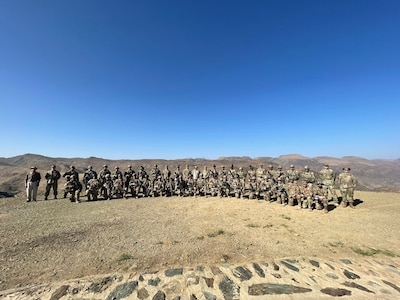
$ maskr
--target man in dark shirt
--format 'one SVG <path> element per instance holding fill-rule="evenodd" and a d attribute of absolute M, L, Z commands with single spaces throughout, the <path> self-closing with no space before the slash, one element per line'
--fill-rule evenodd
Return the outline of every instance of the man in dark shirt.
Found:
<path fill-rule="evenodd" d="M 27 202 L 35 201 L 36 203 L 37 197 L 37 193 L 41 177 L 40 173 L 36 171 L 38 169 L 34 166 L 30 167 L 30 172 L 26 174 L 25 180 L 25 184 L 27 196 Z"/>

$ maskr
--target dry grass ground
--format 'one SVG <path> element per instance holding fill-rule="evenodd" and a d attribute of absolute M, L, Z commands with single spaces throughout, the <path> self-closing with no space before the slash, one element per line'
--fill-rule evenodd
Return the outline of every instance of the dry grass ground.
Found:
<path fill-rule="evenodd" d="M 301 256 L 327 258 L 351 258 L 363 255 L 386 256 L 400 256 L 400 193 L 356 192 L 356 196 L 360 200 L 356 209 L 333 207 L 327 215 L 319 211 L 300 210 L 296 207 L 284 207 L 279 204 L 229 198 L 152 198 L 87 202 L 76 204 L 66 199 L 25 203 L 25 198 L 0 199 L 0 291 L 30 284 L 59 281 L 88 275 L 115 272 L 152 271 L 164 268 L 204 264 L 237 263 L 270 259 Z"/>

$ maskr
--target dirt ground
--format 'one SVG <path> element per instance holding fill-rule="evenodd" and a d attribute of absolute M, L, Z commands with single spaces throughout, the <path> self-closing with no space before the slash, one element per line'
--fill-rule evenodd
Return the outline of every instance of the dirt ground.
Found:
<path fill-rule="evenodd" d="M 42 201 L 27 204 L 24 198 L 0 198 L 0 290 L 22 287 L 27 285 L 52 282 L 98 274 L 114 272 L 155 271 L 161 268 L 180 267 L 203 264 L 234 263 L 300 256 L 327 258 L 350 258 L 364 255 L 385 256 L 400 256 L 400 193 L 380 193 L 356 191 L 357 205 L 355 209 L 330 206 L 329 214 L 325 214 L 320 211 L 310 211 L 262 201 L 228 198 L 180 197 L 131 199 L 116 199 L 109 201 L 86 202 L 86 197 L 81 204 L 73 203 L 66 199 Z"/>

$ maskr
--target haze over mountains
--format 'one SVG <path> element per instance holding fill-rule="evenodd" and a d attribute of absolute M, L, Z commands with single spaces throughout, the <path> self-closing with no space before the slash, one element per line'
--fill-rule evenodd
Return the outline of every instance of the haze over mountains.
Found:
<path fill-rule="evenodd" d="M 322 156 L 311 158 L 296 154 L 284 155 L 277 157 L 260 157 L 256 158 L 244 157 L 221 157 L 215 160 L 210 160 L 202 158 L 188 158 L 175 160 L 153 159 L 129 160 L 130 159 L 112 160 L 94 157 L 84 158 L 56 158 L 33 154 L 26 154 L 13 157 L 5 158 L 0 158 L 0 192 L 4 193 L 18 194 L 24 191 L 24 177 L 30 166 L 34 165 L 38 167 L 38 171 L 44 176 L 45 172 L 50 169 L 51 165 L 55 164 L 57 168 L 62 174 L 70 168 L 71 164 L 75 166 L 79 173 L 84 173 L 88 165 L 92 165 L 96 171 L 100 171 L 105 163 L 108 165 L 109 169 L 113 171 L 115 166 L 119 166 L 122 171 L 126 169 L 130 163 L 136 171 L 142 164 L 148 172 L 150 171 L 153 165 L 157 164 L 162 171 L 167 164 L 172 172 L 178 164 L 183 168 L 188 164 L 191 170 L 194 165 L 198 165 L 201 170 L 206 165 L 210 167 L 215 164 L 219 169 L 224 164 L 228 169 L 232 164 L 237 168 L 241 166 L 246 169 L 251 165 L 257 168 L 261 162 L 266 168 L 270 163 L 276 167 L 280 164 L 286 171 L 291 164 L 295 165 L 296 169 L 301 170 L 307 165 L 316 173 L 320 171 L 325 163 L 329 164 L 331 168 L 339 174 L 343 167 L 350 167 L 352 172 L 356 177 L 359 184 L 357 189 L 361 190 L 380 191 L 387 191 L 400 192 L 400 159 L 388 160 L 390 159 L 365 159 L 360 157 L 350 156 L 339 158 Z M 61 179 L 62 184 L 65 179 Z"/>

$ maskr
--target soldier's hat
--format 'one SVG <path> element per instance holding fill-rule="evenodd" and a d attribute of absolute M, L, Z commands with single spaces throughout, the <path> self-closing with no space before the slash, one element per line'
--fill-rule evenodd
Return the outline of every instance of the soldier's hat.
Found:
<path fill-rule="evenodd" d="M 346 167 L 342 169 L 345 171 L 350 171 L 352 169 L 348 167 Z"/>
<path fill-rule="evenodd" d="M 105 164 L 104 166 L 103 164 L 103 168 L 106 168 L 109 167 Z"/>
<path fill-rule="evenodd" d="M 324 163 L 324 167 L 328 167 L 330 166 L 326 163 L 325 165 Z"/>
<path fill-rule="evenodd" d="M 282 166 L 278 166 L 278 169 L 282 169 Z"/>
<path fill-rule="evenodd" d="M 273 165 L 269 165 L 269 168 L 273 168 Z"/>
<path fill-rule="evenodd" d="M 128 168 L 132 168 L 132 166 L 130 165 L 128 165 Z"/>
<path fill-rule="evenodd" d="M 294 165 L 290 165 L 290 168 L 294 168 Z"/>
<path fill-rule="evenodd" d="M 35 169 L 36 171 L 37 167 L 35 166 L 31 166 L 30 169 Z"/>
<path fill-rule="evenodd" d="M 117 167 L 116 165 L 115 169 L 119 169 L 118 165 Z"/>
<path fill-rule="evenodd" d="M 309 169 L 309 166 L 306 165 L 305 167 L 304 165 L 304 169 Z"/>
<path fill-rule="evenodd" d="M 56 168 L 56 166 L 54 165 L 52 165 L 51 168 Z"/>
<path fill-rule="evenodd" d="M 71 169 L 75 169 L 75 166 L 71 165 L 73 166 L 70 166 Z"/>

